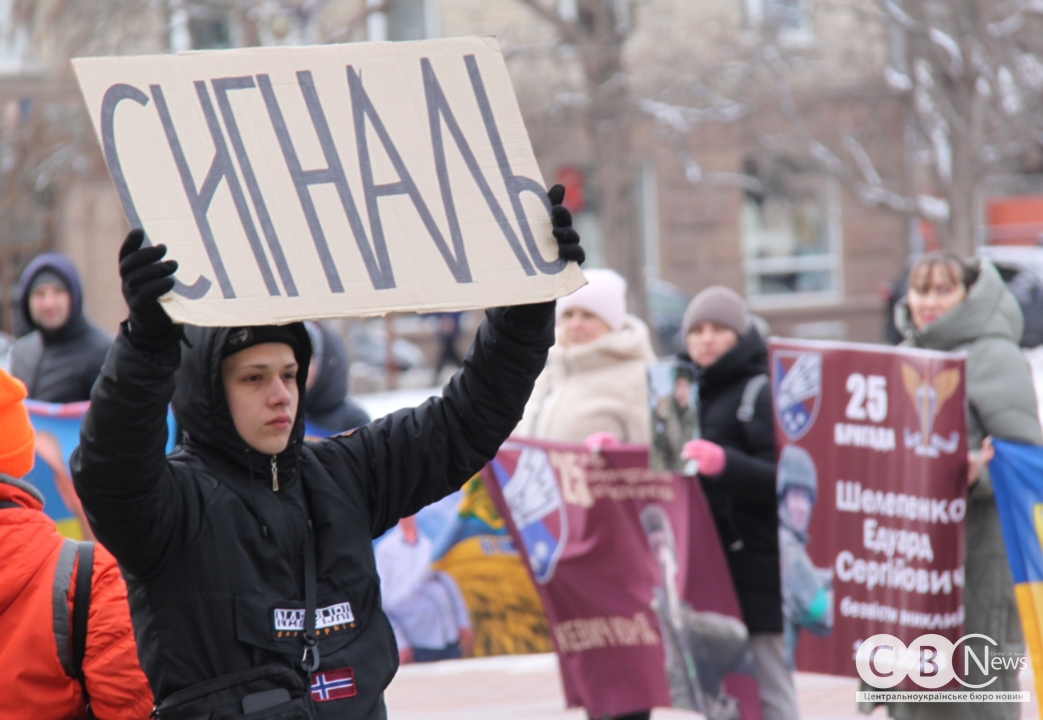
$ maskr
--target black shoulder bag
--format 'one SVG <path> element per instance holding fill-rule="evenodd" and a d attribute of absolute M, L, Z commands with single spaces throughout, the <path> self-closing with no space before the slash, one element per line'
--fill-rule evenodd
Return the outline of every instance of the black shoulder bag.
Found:
<path fill-rule="evenodd" d="M 298 672 L 284 665 L 269 664 L 224 676 L 192 686 L 168 696 L 152 711 L 155 720 L 222 720 L 228 718 L 248 718 L 252 720 L 314 720 L 315 712 L 310 688 L 302 680 Z M 320 657 L 315 630 L 316 602 L 316 566 L 314 532 L 309 519 L 305 545 L 305 618 L 304 649 L 300 666 L 309 676 L 319 667 Z"/>

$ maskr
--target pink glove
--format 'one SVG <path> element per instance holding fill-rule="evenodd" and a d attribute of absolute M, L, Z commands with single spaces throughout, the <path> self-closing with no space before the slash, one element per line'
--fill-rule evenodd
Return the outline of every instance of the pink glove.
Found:
<path fill-rule="evenodd" d="M 695 459 L 698 463 L 699 474 L 709 477 L 720 475 L 724 471 L 727 460 L 725 452 L 721 446 L 705 440 L 700 439 L 687 442 L 682 451 L 682 458 L 689 460 Z"/>
<path fill-rule="evenodd" d="M 585 445 L 590 452 L 595 453 L 599 452 L 603 448 L 609 448 L 620 445 L 620 441 L 613 433 L 604 431 L 594 433 L 588 436 L 584 442 Z"/>

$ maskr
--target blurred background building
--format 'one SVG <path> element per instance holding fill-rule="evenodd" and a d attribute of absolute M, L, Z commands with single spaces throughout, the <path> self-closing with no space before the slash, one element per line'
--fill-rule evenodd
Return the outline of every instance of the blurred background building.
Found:
<path fill-rule="evenodd" d="M 1043 18 L 1031 3 L 1016 7 L 980 0 L 840 0 L 219 0 L 0 0 L 0 331 L 15 333 L 13 303 L 20 269 L 38 251 L 52 247 L 70 254 L 84 273 L 87 313 L 113 332 L 124 315 L 114 258 L 127 227 L 67 60 L 82 55 L 156 53 L 243 46 L 412 39 L 493 33 L 499 36 L 546 183 L 563 182 L 592 266 L 612 266 L 629 280 L 632 308 L 655 324 L 660 353 L 670 352 L 686 300 L 708 284 L 723 283 L 743 292 L 777 335 L 883 342 L 886 307 L 910 254 L 943 245 L 969 255 L 987 243 L 1033 246 L 1011 266 L 1010 278 L 1042 264 L 1035 259 L 1043 229 L 1043 182 L 1039 178 L 1043 122 Z M 433 365 L 439 349 L 434 322 L 365 323 L 374 363 L 405 334 L 414 349 L 400 345 L 390 356 Z M 465 346 L 474 323 L 463 322 L 460 343 Z M 341 326 L 351 345 L 351 322 Z"/>

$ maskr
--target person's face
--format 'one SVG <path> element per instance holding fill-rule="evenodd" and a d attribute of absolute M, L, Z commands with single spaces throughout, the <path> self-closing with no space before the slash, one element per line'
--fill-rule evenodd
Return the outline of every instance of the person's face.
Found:
<path fill-rule="evenodd" d="M 809 492 L 802 488 L 790 488 L 786 493 L 784 501 L 787 512 L 794 528 L 802 532 L 806 530 L 810 521 L 812 507 L 811 496 Z"/>
<path fill-rule="evenodd" d="M 50 283 L 43 283 L 33 288 L 29 297 L 29 308 L 31 317 L 35 325 L 41 329 L 53 331 L 59 329 L 68 321 L 71 310 L 71 296 L 67 289 L 61 285 Z"/>
<path fill-rule="evenodd" d="M 562 313 L 557 325 L 563 330 L 561 335 L 563 344 L 567 347 L 588 343 L 610 332 L 611 328 L 602 318 L 595 314 L 580 308 L 571 308 Z"/>
<path fill-rule="evenodd" d="M 275 456 L 287 447 L 295 420 L 299 399 L 297 380 L 298 365 L 292 348 L 284 343 L 264 343 L 246 349 L 228 357 L 222 363 L 223 383 L 231 415 L 237 432 L 250 447 L 259 452 Z"/>
<path fill-rule="evenodd" d="M 686 339 L 686 343 L 689 354 L 693 361 L 700 367 L 704 368 L 710 366 L 731 349 L 738 344 L 739 338 L 738 334 L 730 328 L 713 322 L 706 321 L 699 323 L 692 327 Z"/>
<path fill-rule="evenodd" d="M 675 396 L 675 400 L 678 406 L 683 407 L 687 406 L 690 402 L 691 398 L 691 383 L 686 377 L 678 377 L 675 382 L 674 388 Z"/>
<path fill-rule="evenodd" d="M 908 295 L 908 302 L 911 318 L 916 329 L 922 329 L 950 311 L 963 302 L 967 295 L 966 287 L 954 277 L 954 273 L 942 265 L 936 265 L 917 273 L 918 277 L 911 277 Z"/>

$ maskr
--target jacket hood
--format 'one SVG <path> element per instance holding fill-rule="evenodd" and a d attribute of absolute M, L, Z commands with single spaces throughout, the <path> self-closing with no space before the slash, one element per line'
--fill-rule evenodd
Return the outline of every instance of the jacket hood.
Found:
<path fill-rule="evenodd" d="M 720 357 L 716 362 L 700 371 L 699 380 L 701 394 L 715 394 L 716 391 L 725 389 L 728 385 L 737 380 L 768 372 L 768 350 L 763 338 L 755 325 L 751 324 L 745 335 L 740 338 L 737 345 Z M 690 356 L 682 354 L 681 359 L 692 363 Z"/>
<path fill-rule="evenodd" d="M 651 344 L 648 328 L 639 318 L 627 314 L 620 329 L 616 331 L 612 331 L 590 342 L 570 347 L 564 347 L 558 334 L 556 343 L 549 351 L 547 365 L 564 364 L 572 371 L 590 370 L 625 361 L 636 360 L 653 363 L 656 359 Z"/>
<path fill-rule="evenodd" d="M 0 576 L 3 580 L 0 584 L 0 614 L 2 614 L 36 576 L 42 562 L 46 561 L 50 548 L 42 546 L 37 541 L 41 532 L 49 534 L 55 532 L 53 522 L 42 512 L 43 498 L 38 490 L 23 480 L 0 474 L 0 500 L 13 501 L 35 512 L 27 513 L 14 509 L 0 509 L 0 546 L 6 549 L 0 556 Z"/>
<path fill-rule="evenodd" d="M 954 349 L 985 337 L 1001 337 L 1019 344 L 1024 326 L 1024 320 L 1018 302 L 1007 289 L 994 265 L 988 259 L 978 259 L 974 261 L 979 270 L 978 278 L 961 304 L 924 328 L 917 330 L 913 324 L 906 296 L 895 305 L 895 325 L 915 346 L 945 351 Z"/>
<path fill-rule="evenodd" d="M 43 510 L 45 500 L 43 495 L 37 488 L 27 481 L 0 473 L 0 501 L 12 501 L 17 502 L 29 509 Z"/>
<path fill-rule="evenodd" d="M 224 391 L 221 368 L 222 350 L 231 328 L 194 327 L 185 325 L 185 334 L 190 347 L 183 347 L 181 364 L 175 375 L 175 392 L 171 403 L 176 421 L 187 435 L 187 444 L 228 461 L 249 471 L 258 467 L 258 463 L 267 461 L 268 457 L 250 448 L 235 428 Z M 297 338 L 300 349 L 295 355 L 299 366 L 297 381 L 300 398 L 289 445 L 280 457 L 294 453 L 304 439 L 304 413 L 307 375 L 311 354 L 311 343 L 303 323 L 294 323 L 288 326 Z"/>
<path fill-rule="evenodd" d="M 316 322 L 314 326 L 318 328 L 321 339 L 321 349 L 314 348 L 316 363 L 316 375 L 306 395 L 306 402 L 309 414 L 321 415 L 335 410 L 343 404 L 348 394 L 348 378 L 349 370 L 347 354 L 343 341 L 331 330 L 323 324 Z"/>
<path fill-rule="evenodd" d="M 31 317 L 29 307 L 29 289 L 36 276 L 42 271 L 49 270 L 63 278 L 69 290 L 71 302 L 69 319 L 62 329 L 77 325 L 82 318 L 83 291 L 78 272 L 72 260 L 60 253 L 50 252 L 39 255 L 33 259 L 22 273 L 19 283 L 19 308 L 21 319 L 27 332 L 38 329 Z"/>

